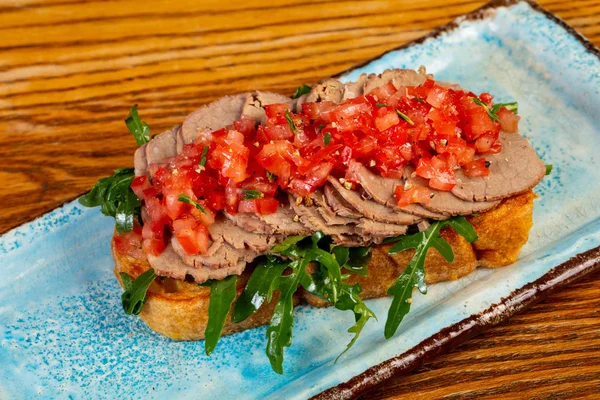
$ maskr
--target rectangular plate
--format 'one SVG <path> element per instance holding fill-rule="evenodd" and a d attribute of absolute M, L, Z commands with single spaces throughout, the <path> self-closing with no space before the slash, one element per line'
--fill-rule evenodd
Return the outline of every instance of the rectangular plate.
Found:
<path fill-rule="evenodd" d="M 98 209 L 84 209 L 74 201 L 4 235 L 0 240 L 0 252 L 3 278 L 0 282 L 0 398 L 72 398 L 174 398 L 307 398 L 328 389 L 327 396 L 346 397 L 395 373 L 406 370 L 460 339 L 513 314 L 547 291 L 596 268 L 599 254 L 594 249 L 600 245 L 600 158 L 593 156 L 600 146 L 600 63 L 597 50 L 558 20 L 524 1 L 507 7 L 497 2 L 450 24 L 424 40 L 405 46 L 344 74 L 342 79 L 353 79 L 363 72 L 380 72 L 387 68 L 415 68 L 423 64 L 440 80 L 455 82 L 473 91 L 494 93 L 498 102 L 518 100 L 522 131 L 546 163 L 555 165 L 551 175 L 539 185 L 530 239 L 516 264 L 497 270 L 479 269 L 465 279 L 433 285 L 426 296 L 415 294 L 413 309 L 393 338 L 386 341 L 382 332 L 390 299 L 368 301 L 380 319 L 369 324 L 352 350 L 334 364 L 334 360 L 351 338 L 346 329 L 354 323 L 351 313 L 302 306 L 297 309 L 292 347 L 285 352 L 284 375 L 272 373 L 265 351 L 265 326 L 223 338 L 210 359 L 204 355 L 204 342 L 174 342 L 151 331 L 139 318 L 125 316 L 120 305 L 121 289 L 113 276 L 109 245 L 114 220 L 102 216 Z M 568 262 L 573 256 L 588 251 L 585 255 Z"/>

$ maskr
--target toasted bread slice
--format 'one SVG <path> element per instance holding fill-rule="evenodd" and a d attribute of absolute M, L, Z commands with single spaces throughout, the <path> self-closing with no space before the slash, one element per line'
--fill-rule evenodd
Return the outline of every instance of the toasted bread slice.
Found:
<path fill-rule="evenodd" d="M 527 241 L 532 222 L 533 203 L 535 195 L 532 191 L 504 200 L 496 209 L 468 218 L 480 237 L 475 243 L 471 244 L 451 229 L 442 230 L 441 235 L 453 248 L 455 259 L 453 263 L 447 262 L 435 248 L 430 249 L 425 260 L 426 279 L 427 283 L 454 280 L 469 274 L 478 266 L 494 268 L 510 264 L 516 261 L 521 248 Z M 204 339 L 204 332 L 208 319 L 208 308 L 210 289 L 196 284 L 167 278 L 162 281 L 157 280 L 149 287 L 146 303 L 140 316 L 153 330 L 175 340 L 197 340 Z M 391 245 L 380 245 L 373 248 L 373 256 L 368 267 L 369 272 L 368 277 L 353 275 L 346 281 L 351 284 L 359 282 L 363 289 L 361 298 L 375 298 L 385 296 L 387 290 L 402 272 L 414 254 L 414 249 L 388 256 L 387 252 Z M 223 329 L 222 336 L 268 323 L 278 297 L 276 293 L 271 302 L 265 304 L 254 314 L 246 320 L 238 324 L 231 323 L 229 316 Z M 111 245 L 116 266 L 114 270 L 116 277 L 123 286 L 119 273 L 124 272 L 135 278 L 151 266 L 146 262 L 117 252 Z M 296 303 L 306 300 L 312 306 L 327 306 L 329 303 L 317 297 L 299 290 L 296 295 Z M 248 267 L 237 281 L 237 296 L 240 296 L 252 272 Z"/>

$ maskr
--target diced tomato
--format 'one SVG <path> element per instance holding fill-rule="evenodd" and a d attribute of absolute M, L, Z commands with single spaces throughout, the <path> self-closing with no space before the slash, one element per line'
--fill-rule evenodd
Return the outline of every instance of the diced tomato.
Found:
<path fill-rule="evenodd" d="M 491 132 L 487 132 L 479 137 L 476 141 L 475 143 L 475 147 L 478 153 L 485 153 L 489 152 L 492 147 L 493 144 L 495 143 L 498 136 L 495 134 Z"/>
<path fill-rule="evenodd" d="M 133 230 L 122 234 L 118 234 L 114 236 L 114 245 L 117 252 L 128 255 L 135 258 L 143 260 L 146 259 L 146 256 L 142 249 L 142 234 L 138 231 Z"/>
<path fill-rule="evenodd" d="M 394 194 L 398 202 L 398 207 L 405 207 L 413 203 L 429 204 L 430 200 L 430 192 L 428 188 L 423 186 L 413 186 L 406 191 L 403 186 L 400 185 L 395 188 Z"/>
<path fill-rule="evenodd" d="M 234 122 L 234 126 L 235 130 L 241 133 L 245 136 L 247 136 L 253 132 L 255 130 L 256 122 L 254 119 L 243 114 L 242 115 L 240 119 Z"/>
<path fill-rule="evenodd" d="M 138 198 L 142 200 L 145 198 L 145 193 L 143 192 L 151 187 L 151 185 L 146 175 L 143 176 L 138 176 L 133 179 L 131 184 L 131 188 Z"/>
<path fill-rule="evenodd" d="M 397 89 L 392 82 L 390 82 L 382 86 L 375 88 L 368 93 L 368 95 L 373 96 L 377 102 L 382 103 L 386 103 L 389 97 L 397 92 Z"/>
<path fill-rule="evenodd" d="M 336 107 L 336 103 L 329 101 L 323 101 L 321 102 L 303 103 L 302 106 L 303 114 L 307 116 L 310 120 L 325 119 L 325 121 L 329 121 L 327 114 Z"/>
<path fill-rule="evenodd" d="M 179 201 L 179 193 L 170 193 L 165 195 L 165 203 L 167 215 L 173 220 L 177 219 L 183 212 L 187 205 L 183 202 Z"/>
<path fill-rule="evenodd" d="M 456 185 L 456 181 L 453 170 L 442 160 L 438 157 L 433 157 L 430 159 L 420 159 L 417 164 L 416 173 L 420 176 L 429 180 L 429 186 L 435 189 L 445 191 L 449 191 Z"/>
<path fill-rule="evenodd" d="M 257 156 L 258 163 L 268 171 L 278 176 L 280 184 L 285 184 L 290 178 L 292 171 L 292 157 L 295 150 L 290 142 L 283 140 L 279 140 L 265 145 Z"/>
<path fill-rule="evenodd" d="M 290 106 L 287 104 L 269 104 L 264 107 L 267 117 L 268 125 L 287 124 L 286 115 L 286 110 L 289 114 L 290 110 Z"/>
<path fill-rule="evenodd" d="M 462 166 L 463 171 L 465 175 L 470 177 L 481 176 L 488 176 L 490 172 L 489 168 L 486 167 L 485 163 L 485 159 L 478 159 L 469 162 Z"/>
<path fill-rule="evenodd" d="M 290 128 L 289 124 L 287 125 L 266 126 L 264 129 L 266 136 L 268 140 L 277 140 L 288 139 L 294 136 L 294 135 Z"/>
<path fill-rule="evenodd" d="M 279 202 L 275 199 L 271 197 L 272 198 L 263 198 L 257 199 L 257 203 L 258 213 L 261 214 L 272 214 L 278 211 Z"/>
<path fill-rule="evenodd" d="M 441 109 L 448 103 L 448 99 L 449 95 L 447 90 L 436 85 L 431 88 L 425 100 L 425 101 L 437 109 Z"/>
<path fill-rule="evenodd" d="M 225 193 L 222 191 L 213 191 L 209 193 L 208 192 L 207 206 L 214 210 L 221 210 L 225 208 L 226 201 L 225 200 Z"/>
<path fill-rule="evenodd" d="M 166 246 L 163 240 L 159 239 L 155 239 L 153 238 L 151 239 L 144 239 L 142 243 L 142 246 L 144 253 L 149 254 L 156 256 L 160 255 L 164 250 Z"/>
<path fill-rule="evenodd" d="M 176 238 L 183 249 L 188 255 L 206 254 L 208 249 L 209 239 L 208 231 L 204 225 L 199 224 L 194 228 L 183 228 L 176 234 Z"/>
<path fill-rule="evenodd" d="M 518 124 L 520 117 L 513 112 L 508 110 L 503 106 L 497 113 L 500 120 L 501 129 L 509 133 L 516 133 L 518 130 Z"/>
<path fill-rule="evenodd" d="M 384 107 L 377 110 L 375 121 L 375 125 L 380 132 L 382 132 L 399 123 L 400 120 L 398 115 L 393 108 L 389 107 Z"/>

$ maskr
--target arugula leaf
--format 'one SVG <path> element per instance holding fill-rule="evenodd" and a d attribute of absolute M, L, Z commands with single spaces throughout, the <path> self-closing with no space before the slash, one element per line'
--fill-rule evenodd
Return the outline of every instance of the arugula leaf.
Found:
<path fill-rule="evenodd" d="M 209 146 L 207 145 L 205 145 L 201 154 L 201 158 L 199 162 L 200 167 L 201 166 L 205 166 L 207 161 L 207 157 L 206 159 L 209 150 Z"/>
<path fill-rule="evenodd" d="M 324 137 L 324 145 L 327 146 L 330 144 L 331 140 L 331 134 L 329 132 L 325 132 Z"/>
<path fill-rule="evenodd" d="M 123 272 L 119 272 L 119 274 L 121 278 L 121 280 L 125 288 L 125 290 L 129 290 L 133 282 L 133 280 L 129 274 Z"/>
<path fill-rule="evenodd" d="M 293 248 L 293 246 L 309 236 L 289 236 L 281 242 L 272 247 L 271 253 L 277 254 L 290 255 L 286 254 L 289 249 Z"/>
<path fill-rule="evenodd" d="M 124 310 L 127 315 L 138 315 L 141 311 L 145 303 L 147 291 L 149 287 L 157 276 L 152 268 L 139 275 L 135 280 L 132 280 L 130 276 L 126 274 L 121 273 L 121 278 L 126 289 L 122 295 L 122 305 Z M 123 279 L 123 275 L 126 275 L 128 278 Z"/>
<path fill-rule="evenodd" d="M 450 245 L 438 233 L 445 227 L 449 226 L 471 243 L 477 240 L 477 235 L 473 227 L 462 215 L 445 221 L 437 221 L 431 224 L 426 231 L 413 234 L 390 238 L 383 242 L 390 243 L 397 242 L 387 253 L 394 254 L 409 249 L 415 249 L 415 252 L 408 265 L 392 286 L 386 292 L 393 297 L 383 335 L 388 339 L 393 336 L 404 317 L 410 310 L 413 289 L 416 285 L 421 293 L 426 294 L 427 288 L 425 281 L 425 273 L 424 264 L 428 249 L 434 246 L 448 262 L 453 262 L 454 254 Z"/>
<path fill-rule="evenodd" d="M 362 330 L 370 318 L 377 318 L 373 311 L 369 309 L 363 301 L 359 297 L 359 295 L 362 291 L 361 285 L 357 283 L 351 286 L 346 284 L 342 285 L 342 291 L 339 300 L 336 302 L 335 307 L 340 310 L 352 310 L 354 313 L 356 323 L 346 331 L 355 334 L 342 353 L 338 355 L 334 363 L 354 345 L 358 339 Z"/>
<path fill-rule="evenodd" d="M 464 216 L 457 216 L 453 218 L 445 221 L 444 220 L 444 225 L 450 226 L 452 228 L 459 234 L 465 238 L 469 243 L 473 243 L 478 239 L 478 235 L 473 227 L 467 220 Z"/>
<path fill-rule="evenodd" d="M 297 133 L 297 129 L 291 116 L 289 110 L 286 109 L 285 112 L 285 117 L 290 128 L 293 133 L 295 134 Z"/>
<path fill-rule="evenodd" d="M 215 348 L 219 339 L 227 316 L 236 297 L 236 291 L 237 275 L 231 275 L 221 280 L 212 280 L 210 284 L 210 299 L 208 309 L 208 321 L 205 330 L 205 350 L 207 355 L 210 355 Z"/>
<path fill-rule="evenodd" d="M 114 217 L 116 222 L 116 229 L 119 234 L 127 232 L 133 229 L 134 221 L 134 217 L 140 214 L 140 210 L 141 202 L 133 192 L 130 187 L 132 181 L 134 177 L 134 172 L 133 168 L 121 168 L 114 171 L 112 176 L 99 179 L 90 192 L 78 199 L 79 203 L 86 207 L 101 207 L 101 211 L 104 215 Z"/>
<path fill-rule="evenodd" d="M 131 108 L 128 116 L 125 120 L 126 125 L 128 129 L 133 135 L 135 138 L 137 145 L 140 146 L 150 141 L 150 129 L 147 123 L 140 120 L 137 109 L 137 104 L 134 104 Z"/>
<path fill-rule="evenodd" d="M 545 165 L 545 176 L 551 175 L 549 174 L 551 173 L 553 169 L 553 165 L 550 164 L 546 164 L 548 165 Z"/>
<path fill-rule="evenodd" d="M 398 115 L 398 116 L 411 125 L 414 125 L 414 122 L 406 115 L 397 109 L 395 109 L 395 110 Z"/>
<path fill-rule="evenodd" d="M 305 84 L 301 84 L 303 85 L 298 86 L 295 92 L 292 96 L 293 99 L 296 99 L 300 97 L 305 94 L 307 94 L 310 92 L 311 88 L 311 87 Z"/>
<path fill-rule="evenodd" d="M 372 257 L 372 247 L 368 246 L 369 247 L 353 247 L 349 249 L 349 257 L 348 262 L 343 265 L 344 268 L 358 275 L 364 276 L 368 276 L 368 271 L 367 267 Z"/>
<path fill-rule="evenodd" d="M 245 200 L 249 200 L 263 198 L 265 194 L 257 190 L 243 190 L 244 193 L 243 198 Z"/>
<path fill-rule="evenodd" d="M 331 253 L 325 251 L 315 247 L 306 251 L 303 259 L 309 262 L 312 261 L 316 261 L 327 270 L 328 275 L 326 279 L 328 284 L 325 288 L 325 293 L 327 300 L 334 304 L 337 302 L 342 278 L 340 265 L 338 263 Z"/>
<path fill-rule="evenodd" d="M 232 316 L 232 322 L 237 323 L 242 322 L 258 310 L 262 305 L 270 292 L 275 280 L 280 277 L 282 273 L 287 267 L 287 263 L 272 257 L 262 257 L 252 274 L 243 292 L 236 302 Z"/>
<path fill-rule="evenodd" d="M 343 267 L 348 261 L 349 259 L 349 252 L 350 248 L 349 247 L 341 246 L 336 246 L 332 248 L 331 252 L 332 254 L 335 258 L 339 265 Z"/>
<path fill-rule="evenodd" d="M 179 193 L 178 197 L 178 201 L 186 203 L 191 205 L 198 209 L 203 213 L 206 214 L 206 211 L 202 205 L 197 202 L 193 200 L 188 196 Z"/>
<path fill-rule="evenodd" d="M 303 258 L 290 262 L 288 266 L 293 270 L 289 275 L 278 277 L 274 282 L 272 289 L 280 291 L 280 295 L 275 307 L 266 335 L 268 339 L 266 352 L 274 371 L 280 374 L 283 374 L 283 368 L 284 348 L 290 346 L 292 341 L 292 332 L 294 323 L 293 310 L 293 295 L 296 291 L 299 284 L 303 279 L 306 274 L 305 269 L 309 262 Z"/>

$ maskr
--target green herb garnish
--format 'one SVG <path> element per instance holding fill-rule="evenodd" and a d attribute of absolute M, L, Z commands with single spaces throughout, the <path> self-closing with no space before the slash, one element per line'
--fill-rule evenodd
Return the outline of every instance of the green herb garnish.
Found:
<path fill-rule="evenodd" d="M 147 123 L 140 120 L 137 109 L 137 104 L 134 104 L 131 108 L 128 116 L 125 120 L 126 125 L 129 130 L 135 138 L 137 145 L 140 146 L 150 141 L 150 129 Z"/>
<path fill-rule="evenodd" d="M 482 106 L 486 111 L 491 120 L 495 122 L 499 122 L 500 118 L 498 117 L 497 112 L 503 107 L 507 108 L 508 110 L 513 111 L 516 115 L 518 112 L 518 106 L 517 102 L 505 103 L 500 103 L 496 104 L 491 108 L 484 102 L 475 97 L 471 100 L 478 105 Z"/>
<path fill-rule="evenodd" d="M 423 99 L 418 97 L 415 97 L 411 100 L 414 100 L 420 103 L 424 103 L 427 102 Z"/>
<path fill-rule="evenodd" d="M 387 104 L 381 103 L 376 103 L 376 106 L 379 108 L 387 107 Z"/>
<path fill-rule="evenodd" d="M 398 115 L 398 116 L 411 125 L 414 125 L 414 122 L 406 115 L 397 109 L 395 109 L 395 110 Z"/>
<path fill-rule="evenodd" d="M 320 131 L 326 126 L 323 124 L 321 124 L 318 126 L 318 130 Z"/>
<path fill-rule="evenodd" d="M 91 191 L 79 199 L 79 203 L 86 207 L 95 207 L 100 206 L 102 213 L 107 216 L 115 217 L 117 233 L 121 234 L 132 230 L 134 223 L 134 217 L 140 214 L 140 208 L 141 202 L 133 192 L 130 187 L 132 181 L 134 177 L 134 172 L 133 168 L 121 168 L 114 171 L 112 176 L 98 180 Z"/>
<path fill-rule="evenodd" d="M 121 272 L 120 275 L 121 279 L 125 287 L 125 291 L 122 295 L 122 305 L 124 310 L 127 315 L 138 315 L 141 311 L 145 303 L 147 291 L 149 287 L 157 276 L 152 268 L 139 275 L 134 281 L 128 274 Z"/>
<path fill-rule="evenodd" d="M 244 193 L 243 198 L 245 200 L 249 200 L 263 198 L 265 194 L 257 190 L 243 190 Z"/>
<path fill-rule="evenodd" d="M 412 290 L 416 286 L 423 295 L 427 292 L 425 277 L 424 263 L 428 250 L 432 247 L 436 248 L 447 261 L 453 262 L 454 256 L 452 249 L 446 240 L 439 235 L 440 230 L 447 226 L 451 227 L 468 241 L 473 242 L 477 239 L 477 235 L 472 226 L 464 217 L 456 217 L 446 221 L 437 221 L 431 224 L 426 231 L 408 235 L 404 235 L 389 239 L 387 243 L 396 243 L 387 253 L 394 254 L 409 249 L 415 249 L 415 253 L 404 271 L 392 286 L 386 292 L 393 297 L 383 335 L 388 339 L 393 336 L 404 317 L 409 313 L 412 300 Z"/>
<path fill-rule="evenodd" d="M 300 97 L 305 94 L 307 94 L 310 92 L 311 88 L 311 87 L 305 84 L 303 84 L 297 87 L 295 92 L 292 96 L 293 99 L 296 99 Z"/>
<path fill-rule="evenodd" d="M 553 169 L 553 165 L 549 164 L 545 165 L 545 175 L 547 176 L 551 174 L 549 173 L 551 173 Z"/>
<path fill-rule="evenodd" d="M 205 145 L 201 154 L 201 158 L 199 162 L 200 167 L 201 166 L 205 166 L 207 161 L 207 157 L 206 159 L 209 150 L 209 146 L 207 145 Z"/>
<path fill-rule="evenodd" d="M 205 330 L 205 350 L 207 355 L 210 355 L 215 348 L 219 339 L 227 316 L 236 297 L 236 291 L 237 275 L 231 275 L 221 280 L 211 280 L 209 285 L 210 287 L 210 297 L 208 309 L 208 321 Z"/>
<path fill-rule="evenodd" d="M 270 301 L 269 294 L 272 294 L 272 287 L 276 279 L 280 277 L 284 270 L 288 267 L 288 263 L 272 256 L 263 256 L 258 262 L 243 292 L 235 305 L 232 316 L 232 322 L 237 323 L 242 322 L 254 313 L 261 307 L 265 300 Z"/>
<path fill-rule="evenodd" d="M 518 103 L 516 102 L 511 102 L 509 103 L 501 103 L 495 104 L 492 108 L 492 112 L 495 114 L 503 107 L 507 108 L 508 110 L 513 112 L 518 115 Z"/>
<path fill-rule="evenodd" d="M 297 129 L 291 116 L 289 110 L 286 109 L 285 112 L 285 117 L 290 128 L 293 133 L 296 134 L 297 130 Z"/>
<path fill-rule="evenodd" d="M 203 213 L 206 214 L 206 211 L 202 205 L 197 202 L 193 200 L 188 196 L 179 193 L 178 197 L 178 201 L 186 203 L 191 205 L 198 209 Z"/>
<path fill-rule="evenodd" d="M 324 145 L 327 146 L 328 146 L 331 141 L 331 134 L 329 132 L 325 132 L 324 137 Z"/>

